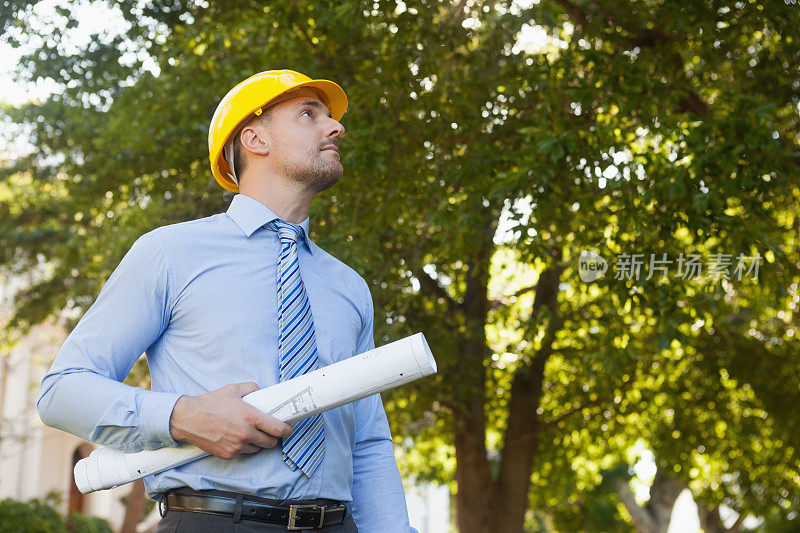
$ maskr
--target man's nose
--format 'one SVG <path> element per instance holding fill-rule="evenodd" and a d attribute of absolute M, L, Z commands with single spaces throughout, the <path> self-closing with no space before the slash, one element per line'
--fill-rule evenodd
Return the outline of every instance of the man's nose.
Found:
<path fill-rule="evenodd" d="M 344 135 L 345 130 L 344 126 L 338 121 L 330 117 L 330 124 L 326 133 L 326 137 L 332 137 L 337 140 L 343 133 Z"/>

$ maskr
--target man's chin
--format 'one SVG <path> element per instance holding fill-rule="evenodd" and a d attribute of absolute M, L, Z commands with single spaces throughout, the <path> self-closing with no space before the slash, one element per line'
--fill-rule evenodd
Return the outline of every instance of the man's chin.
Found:
<path fill-rule="evenodd" d="M 338 168 L 330 168 L 321 173 L 313 180 L 311 184 L 315 192 L 318 193 L 333 187 L 341 178 L 343 174 L 343 169 L 341 165 L 338 165 Z"/>

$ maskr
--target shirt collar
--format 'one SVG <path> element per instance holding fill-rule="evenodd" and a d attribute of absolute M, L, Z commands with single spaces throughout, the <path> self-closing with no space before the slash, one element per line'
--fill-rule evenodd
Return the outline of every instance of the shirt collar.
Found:
<path fill-rule="evenodd" d="M 242 193 L 238 193 L 234 197 L 227 211 L 227 215 L 237 224 L 248 238 L 259 228 L 272 221 L 280 218 L 272 211 L 259 201 Z M 308 236 L 309 224 L 309 219 L 308 217 L 298 224 L 303 230 L 303 238 L 309 251 L 313 254 L 311 242 Z"/>

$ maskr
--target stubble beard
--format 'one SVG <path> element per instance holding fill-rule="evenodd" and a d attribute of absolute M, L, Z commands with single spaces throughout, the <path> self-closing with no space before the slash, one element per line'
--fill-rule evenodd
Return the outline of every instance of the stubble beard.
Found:
<path fill-rule="evenodd" d="M 318 156 L 309 158 L 312 160 L 304 163 L 294 165 L 290 162 L 285 162 L 284 174 L 293 181 L 304 185 L 315 194 L 321 192 L 330 188 L 340 180 L 343 174 L 343 168 L 337 159 L 333 161 L 324 160 L 327 156 L 318 151 Z"/>

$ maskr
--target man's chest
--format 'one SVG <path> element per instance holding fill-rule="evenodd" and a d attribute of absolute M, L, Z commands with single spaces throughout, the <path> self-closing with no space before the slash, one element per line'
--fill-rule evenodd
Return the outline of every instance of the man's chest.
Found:
<path fill-rule="evenodd" d="M 166 334 L 195 344 L 197 349 L 208 348 L 208 354 L 234 342 L 249 347 L 258 346 L 267 351 L 274 350 L 277 354 L 278 338 L 278 298 L 276 265 L 274 261 L 262 260 L 241 261 L 222 261 L 187 271 L 176 280 L 169 324 Z M 311 262 L 300 263 L 301 278 L 310 304 L 320 361 L 324 366 L 353 355 L 364 320 L 363 297 L 358 292 L 358 285 L 333 270 L 315 267 Z"/>

